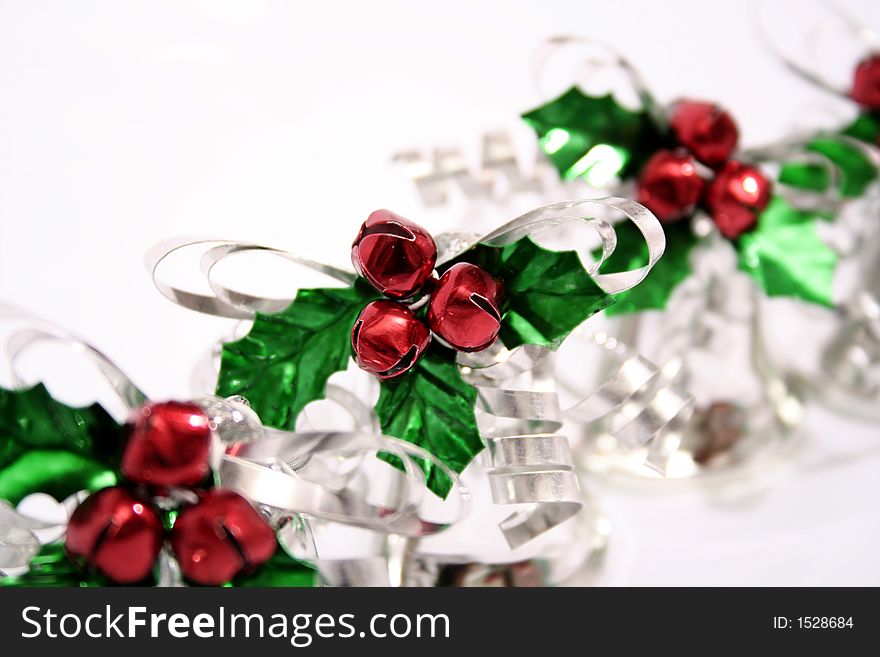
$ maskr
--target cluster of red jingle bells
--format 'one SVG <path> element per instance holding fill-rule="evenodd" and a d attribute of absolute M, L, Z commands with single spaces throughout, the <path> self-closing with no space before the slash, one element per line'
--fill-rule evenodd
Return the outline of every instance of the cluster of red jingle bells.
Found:
<path fill-rule="evenodd" d="M 431 235 L 420 226 L 388 210 L 377 210 L 371 214 L 361 228 L 352 246 L 352 262 L 358 273 L 386 298 L 370 302 L 362 310 L 352 328 L 351 342 L 356 362 L 360 368 L 384 380 L 395 378 L 410 370 L 424 353 L 435 336 L 448 346 L 458 351 L 471 352 L 482 350 L 494 344 L 500 330 L 506 291 L 502 283 L 477 265 L 462 262 L 452 265 L 438 278 L 433 277 L 438 251 Z M 414 307 L 421 309 L 427 306 L 422 318 Z"/>
<path fill-rule="evenodd" d="M 679 221 L 692 215 L 701 202 L 721 233 L 729 239 L 734 239 L 756 226 L 758 214 L 769 205 L 772 185 L 756 167 L 730 158 L 738 143 L 738 129 L 730 114 L 712 103 L 693 101 L 681 101 L 674 106 L 670 122 L 670 128 L 678 148 L 660 150 L 651 157 L 643 168 L 637 182 L 637 200 L 651 210 L 661 222 L 670 223 Z M 713 177 L 707 181 L 698 169 L 697 161 L 713 172 Z"/>
<path fill-rule="evenodd" d="M 730 159 L 738 143 L 738 128 L 730 115 L 715 104 L 696 101 L 681 101 L 673 109 L 669 127 L 677 143 L 676 149 L 662 149 L 652 156 L 641 171 L 637 184 L 638 200 L 655 214 L 662 223 L 674 223 L 692 215 L 698 204 L 702 203 L 722 234 L 730 239 L 735 239 L 756 225 L 758 215 L 769 203 L 772 185 L 756 167 Z M 860 62 L 855 71 L 849 97 L 868 110 L 880 110 L 880 54 L 873 54 Z M 712 170 L 714 176 L 707 181 L 698 170 L 697 161 Z"/>
<path fill-rule="evenodd" d="M 72 560 L 121 584 L 137 583 L 147 578 L 166 539 L 186 578 L 194 583 L 208 585 L 222 584 L 268 560 L 276 550 L 275 531 L 251 503 L 233 491 L 212 487 L 210 461 L 212 431 L 209 418 L 199 406 L 189 403 L 166 402 L 143 405 L 127 427 L 128 437 L 121 460 L 122 484 L 103 489 L 89 496 L 72 512 L 65 538 L 66 552 Z M 167 531 L 154 502 L 173 493 L 185 488 L 191 501 L 183 504 L 171 530 Z"/>

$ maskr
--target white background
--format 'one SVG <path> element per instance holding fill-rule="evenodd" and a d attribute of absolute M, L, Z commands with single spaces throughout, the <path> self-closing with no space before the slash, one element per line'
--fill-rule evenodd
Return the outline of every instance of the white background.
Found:
<path fill-rule="evenodd" d="M 476 147 L 483 130 L 505 127 L 527 146 L 530 138 L 516 117 L 539 102 L 528 67 L 536 44 L 552 34 L 571 33 L 597 37 L 625 51 L 663 102 L 685 95 L 716 99 L 737 117 L 746 146 L 775 139 L 817 109 L 846 113 L 850 108 L 789 75 L 759 44 L 750 3 L 615 0 L 564 2 L 445 2 L 93 1 L 65 2 L 0 0 L 0 299 L 26 306 L 72 329 L 110 353 L 152 398 L 188 396 L 191 369 L 212 342 L 229 331 L 230 323 L 178 309 L 155 292 L 140 262 L 147 246 L 178 234 L 203 234 L 260 241 L 345 266 L 351 236 L 372 208 L 391 207 L 419 221 L 419 200 L 388 159 L 399 148 L 447 143 Z M 635 494 L 596 486 L 592 489 L 616 527 L 605 582 L 627 584 L 880 584 L 880 511 L 878 428 L 846 423 L 820 410 L 812 411 L 807 441 L 790 466 L 732 500 L 709 492 Z M 846 3 L 865 23 L 880 28 L 880 5 L 867 1 Z M 781 39 L 795 32 L 794 19 L 774 26 Z"/>

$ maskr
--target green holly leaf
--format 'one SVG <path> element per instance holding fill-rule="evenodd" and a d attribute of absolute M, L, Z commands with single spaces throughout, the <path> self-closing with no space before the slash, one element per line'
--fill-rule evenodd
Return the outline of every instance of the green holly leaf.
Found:
<path fill-rule="evenodd" d="M 114 469 L 122 442 L 122 429 L 104 409 L 96 404 L 82 408 L 69 407 L 53 399 L 44 385 L 38 384 L 30 388 L 19 390 L 0 389 L 0 497 L 14 504 L 31 493 L 42 492 L 61 500 L 82 489 L 95 490 L 115 483 Z"/>
<path fill-rule="evenodd" d="M 63 544 L 59 542 L 44 545 L 36 556 L 32 558 L 29 571 L 19 576 L 11 577 L 0 577 L 0 587 L 30 587 L 51 588 L 74 587 L 99 587 L 108 585 L 108 581 L 100 575 L 87 573 L 72 562 L 66 555 Z"/>
<path fill-rule="evenodd" d="M 841 133 L 872 145 L 880 145 L 880 112 L 864 112 L 858 116 L 854 122 L 843 130 Z"/>
<path fill-rule="evenodd" d="M 522 115 L 523 120 L 535 130 L 542 150 L 565 179 L 582 178 L 594 187 L 603 187 L 616 178 L 622 178 L 634 175 L 651 155 L 666 144 L 666 138 L 646 111 L 631 111 L 620 106 L 611 95 L 596 97 L 586 95 L 578 87 L 573 87 L 555 99 Z"/>
<path fill-rule="evenodd" d="M 666 308 L 669 299 L 676 287 L 691 274 L 690 257 L 693 247 L 698 243 L 687 219 L 676 223 L 664 225 L 666 237 L 666 248 L 663 256 L 639 285 L 616 296 L 616 302 L 606 310 L 606 315 L 611 316 L 650 310 L 661 310 Z M 623 271 L 645 266 L 648 262 L 648 248 L 642 235 L 634 224 L 627 222 L 614 225 L 617 236 L 617 245 L 615 250 L 602 266 L 602 271 Z"/>
<path fill-rule="evenodd" d="M 455 353 L 433 344 L 409 373 L 399 378 L 383 382 L 375 409 L 384 433 L 408 441 L 429 451 L 455 472 L 460 473 L 485 446 L 478 430 L 475 413 L 476 389 L 464 381 L 455 362 Z M 449 493 L 452 483 L 447 475 L 427 461 L 421 461 L 419 465 L 424 470 L 429 488 L 443 498 Z M 391 455 L 384 455 L 386 460 L 401 468 L 399 459 Z"/>
<path fill-rule="evenodd" d="M 840 176 L 840 193 L 846 197 L 857 197 L 862 195 L 867 187 L 877 179 L 878 171 L 871 159 L 858 147 L 839 138 L 825 136 L 811 141 L 804 150 L 822 155 L 835 165 Z M 783 164 L 779 177 L 780 182 L 793 186 L 820 192 L 828 189 L 832 183 L 832 178 L 827 168 L 816 163 L 791 162 Z"/>
<path fill-rule="evenodd" d="M 614 298 L 602 290 L 585 270 L 580 258 L 575 251 L 555 251 L 544 249 L 530 237 L 525 237 L 510 245 L 499 247 L 478 244 L 452 261 L 447 266 L 463 261 L 476 264 L 503 281 L 508 296 L 507 309 L 502 322 L 500 337 L 506 348 L 512 349 L 523 344 L 534 344 L 555 348 L 575 328 L 592 315 L 614 303 Z"/>
<path fill-rule="evenodd" d="M 231 584 L 235 587 L 278 587 L 291 588 L 314 587 L 317 582 L 317 572 L 313 566 L 292 557 L 279 545 L 271 558 L 252 573 L 238 577 Z"/>
<path fill-rule="evenodd" d="M 288 308 L 277 314 L 258 313 L 248 336 L 223 346 L 217 394 L 221 396 L 240 395 L 246 397 L 265 425 L 293 431 L 298 416 L 308 403 L 325 398 L 326 383 L 332 374 L 347 369 L 350 355 L 350 331 L 359 313 L 368 302 L 380 296 L 360 278 L 352 288 L 302 289 Z"/>
<path fill-rule="evenodd" d="M 826 218 L 815 212 L 797 210 L 777 195 L 759 217 L 756 229 L 741 236 L 736 244 L 739 255 L 740 268 L 749 273 L 769 296 L 791 296 L 822 305 L 832 306 L 832 286 L 837 257 L 830 247 L 822 241 L 817 231 L 817 224 Z"/>

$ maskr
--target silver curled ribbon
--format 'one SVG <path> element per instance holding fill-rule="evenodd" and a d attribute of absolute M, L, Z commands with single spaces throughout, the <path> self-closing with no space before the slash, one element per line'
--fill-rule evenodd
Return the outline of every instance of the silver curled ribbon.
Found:
<path fill-rule="evenodd" d="M 829 133 L 820 131 L 793 135 L 773 143 L 747 149 L 743 154 L 745 158 L 761 165 L 776 182 L 779 194 L 794 207 L 800 210 L 837 213 L 852 200 L 842 195 L 840 189 L 844 174 L 840 165 L 824 154 L 809 150 L 810 143 L 824 137 L 829 137 L 857 151 L 875 167 L 880 168 L 880 149 L 857 139 L 838 133 Z M 786 163 L 798 163 L 818 166 L 827 174 L 829 183 L 826 188 L 820 192 L 793 187 L 778 181 L 778 173 L 781 166 Z"/>
<path fill-rule="evenodd" d="M 839 97 L 849 99 L 848 91 L 825 77 L 803 62 L 789 55 L 768 32 L 765 17 L 760 14 L 770 3 L 765 0 L 757 5 L 756 25 L 758 34 L 765 47 L 792 73 L 814 86 Z M 822 8 L 824 15 L 812 27 L 809 40 L 804 39 L 806 43 L 815 43 L 818 29 L 826 29 L 830 25 L 841 27 L 864 46 L 865 50 L 869 52 L 880 51 L 880 37 L 872 30 L 846 12 L 839 5 L 829 2 L 812 2 L 813 8 Z"/>
<path fill-rule="evenodd" d="M 83 355 L 96 366 L 115 394 L 126 406 L 142 403 L 145 399 L 144 395 L 113 362 L 109 357 L 77 336 L 58 327 L 37 315 L 16 306 L 0 303 L 0 322 L 27 323 L 27 327 L 11 334 L 6 343 L 6 359 L 13 384 L 18 387 L 27 385 L 26 379 L 20 371 L 21 357 L 28 348 L 36 343 L 55 342 L 60 343 Z M 64 532 L 68 517 L 85 496 L 82 490 L 61 501 L 59 507 L 63 512 L 64 520 L 46 521 L 34 517 L 24 508 L 24 500 L 17 509 L 0 499 L 0 574 L 14 575 L 26 569 L 31 560 L 45 543 L 59 538 Z"/>
<path fill-rule="evenodd" d="M 372 430 L 376 424 L 371 410 L 345 390 L 333 385 L 328 386 L 328 398 L 340 404 L 363 429 L 359 431 L 315 432 L 289 432 L 264 427 L 242 399 L 209 397 L 197 401 L 209 415 L 216 440 L 212 460 L 217 485 L 235 490 L 262 508 L 277 527 L 279 540 L 289 552 L 315 560 L 325 580 L 333 585 L 364 565 L 338 560 L 324 564 L 307 522 L 330 522 L 368 529 L 381 534 L 395 534 L 410 537 L 424 536 L 443 530 L 464 514 L 469 496 L 457 474 L 427 451 L 399 439 L 383 436 Z M 7 359 L 15 386 L 28 385 L 20 369 L 22 354 L 41 343 L 54 342 L 76 351 L 95 367 L 125 408 L 125 416 L 135 412 L 148 398 L 110 358 L 84 340 L 31 313 L 12 306 L 0 305 L 0 320 L 27 321 L 27 327 L 13 333 L 6 342 Z M 45 523 L 5 504 L 0 504 L 0 573 L 25 568 L 42 544 L 40 534 L 51 535 L 55 541 L 63 532 L 70 514 L 86 495 L 83 490 L 62 502 L 66 512 L 64 523 Z M 423 472 L 415 460 L 431 462 L 452 480 L 452 492 L 443 503 L 430 499 Z M 364 478 L 362 469 L 340 470 L 337 466 L 343 458 L 361 460 L 378 453 L 395 455 L 403 463 L 403 473 L 377 459 L 369 459 L 378 472 Z M 170 553 L 161 554 L 161 585 L 179 585 L 179 570 Z M 376 575 L 374 568 L 368 583 L 377 584 L 388 580 L 388 574 Z M 186 494 L 172 491 L 171 496 L 186 500 Z M 295 521 L 304 517 L 306 524 Z"/>
<path fill-rule="evenodd" d="M 498 504 L 529 505 L 534 508 L 515 512 L 500 525 L 509 544 L 515 548 L 573 516 L 583 506 L 567 438 L 556 433 L 567 417 L 552 386 L 551 349 L 528 344 L 509 351 L 499 344 L 478 354 L 459 354 L 458 363 L 466 379 L 478 389 L 478 409 L 504 425 L 484 431 L 492 464 L 489 474 L 494 499 Z M 601 257 L 586 268 L 597 285 L 609 294 L 618 294 L 640 283 L 663 254 L 666 239 L 658 220 L 645 208 L 632 200 L 610 197 L 598 199 L 574 200 L 547 205 L 527 213 L 478 239 L 459 234 L 438 235 L 439 265 L 454 258 L 477 243 L 500 247 L 558 226 L 575 223 L 590 227 L 601 241 Z M 255 244 L 199 238 L 182 238 L 160 243 L 148 251 L 145 263 L 162 295 L 177 304 L 191 310 L 222 317 L 250 319 L 258 312 L 277 312 L 287 307 L 294 299 L 277 299 L 248 294 L 219 283 L 214 274 L 217 264 L 232 255 L 259 252 L 275 255 L 328 276 L 350 286 L 356 278 L 354 273 L 316 262 L 282 250 Z M 610 221 L 593 215 L 597 212 L 619 214 L 636 225 L 649 248 L 646 265 L 622 272 L 600 273 L 600 268 L 616 248 L 616 234 Z M 201 247 L 201 268 L 212 294 L 192 292 L 167 282 L 161 272 L 166 257 L 180 249 Z M 531 377 L 535 389 L 518 390 L 507 387 L 512 378 L 527 374 Z M 238 485 L 252 497 L 257 489 L 268 495 L 270 488 L 244 479 Z M 587 417 L 587 406 L 594 410 L 599 402 L 593 398 L 590 404 L 579 406 L 567 416 L 572 419 Z M 296 452 L 286 453 L 290 443 L 279 439 L 277 449 L 282 461 Z M 606 393 L 622 395 L 620 387 L 612 384 L 598 393 L 604 400 Z M 397 449 L 412 450 L 412 445 L 396 441 Z M 267 482 L 279 473 L 264 474 Z M 246 449 L 244 453 L 256 458 L 256 452 Z M 624 402 L 622 397 L 615 400 L 613 408 Z M 637 423 L 628 428 L 635 436 Z M 648 434 L 640 444 L 651 438 Z"/>
<path fill-rule="evenodd" d="M 542 42 L 535 52 L 532 64 L 532 76 L 539 95 L 544 100 L 553 96 L 547 90 L 546 81 L 550 62 L 564 51 L 578 49 L 583 52 L 583 57 L 578 62 L 578 68 L 570 78 L 580 86 L 586 86 L 592 76 L 601 70 L 611 68 L 619 70 L 641 105 L 658 127 L 665 128 L 668 123 L 667 109 L 656 100 L 636 67 L 623 55 L 613 47 L 597 39 L 574 35 L 555 35 Z"/>

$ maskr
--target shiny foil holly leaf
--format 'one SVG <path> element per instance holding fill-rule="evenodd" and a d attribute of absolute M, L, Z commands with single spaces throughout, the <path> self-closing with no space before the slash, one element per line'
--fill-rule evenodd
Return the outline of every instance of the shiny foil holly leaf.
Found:
<path fill-rule="evenodd" d="M 806 146 L 805 150 L 825 157 L 834 165 L 840 178 L 839 191 L 843 196 L 851 198 L 861 196 L 869 185 L 878 178 L 878 169 L 863 150 L 844 140 L 830 136 L 815 139 Z M 779 177 L 780 182 L 793 186 L 820 192 L 828 190 L 834 181 L 827 167 L 811 162 L 794 162 L 782 165 Z"/>
<path fill-rule="evenodd" d="M 435 345 L 431 347 L 410 372 L 399 378 L 383 382 L 375 408 L 383 433 L 408 441 L 430 452 L 455 472 L 460 473 L 485 446 L 478 430 L 475 413 L 476 389 L 464 381 L 455 362 L 455 355 L 452 351 Z M 426 475 L 426 480 L 430 490 L 445 498 L 452 486 L 448 476 L 427 461 L 419 463 Z M 386 460 L 401 468 L 399 458 L 385 454 Z"/>
<path fill-rule="evenodd" d="M 611 95 L 596 97 L 586 95 L 578 87 L 573 87 L 555 99 L 522 115 L 522 119 L 535 130 L 541 148 L 564 179 L 582 178 L 593 187 L 603 187 L 616 178 L 634 176 L 651 154 L 664 146 L 666 140 L 646 111 L 631 111 L 620 106 Z"/>
<path fill-rule="evenodd" d="M 682 221 L 664 226 L 666 237 L 666 248 L 664 254 L 640 284 L 616 296 L 615 303 L 606 310 L 606 315 L 610 316 L 666 308 L 669 299 L 675 288 L 691 274 L 690 254 L 697 241 L 687 221 Z M 615 225 L 617 245 L 615 250 L 602 266 L 603 271 L 624 271 L 647 265 L 649 259 L 647 246 L 643 237 L 634 224 L 627 222 Z"/>
<path fill-rule="evenodd" d="M 369 301 L 378 298 L 378 294 L 360 278 L 352 288 L 302 289 L 288 308 L 277 314 L 258 313 L 248 335 L 237 341 L 224 344 L 216 393 L 220 396 L 242 395 L 248 400 L 265 425 L 288 430 L 294 430 L 297 418 L 307 403 L 325 398 L 326 383 L 333 373 L 347 369 L 351 352 L 350 332 L 358 314 Z"/>
<path fill-rule="evenodd" d="M 797 210 L 780 197 L 774 197 L 770 204 L 759 217 L 756 229 L 741 236 L 737 244 L 740 268 L 749 273 L 769 296 L 789 296 L 832 307 L 832 286 L 837 257 L 830 247 L 822 241 L 817 231 L 817 224 L 826 219 L 816 213 Z"/>
<path fill-rule="evenodd" d="M 42 492 L 61 500 L 82 489 L 95 490 L 115 483 L 116 456 L 121 447 L 121 426 L 98 404 L 82 408 L 69 407 L 53 399 L 44 385 L 38 384 L 30 388 L 19 390 L 0 389 L 0 497 L 14 504 L 31 493 Z"/>
<path fill-rule="evenodd" d="M 317 585 L 317 573 L 314 567 L 307 563 L 298 560 L 292 557 L 279 545 L 272 557 L 253 572 L 249 574 L 237 577 L 231 584 L 235 587 L 281 587 L 288 588 L 313 587 Z"/>
<path fill-rule="evenodd" d="M 85 572 L 71 561 L 66 554 L 63 543 L 52 543 L 43 546 L 38 554 L 32 558 L 28 572 L 14 577 L 0 577 L 0 587 L 80 588 L 105 586 L 109 583 L 102 576 Z"/>
<path fill-rule="evenodd" d="M 586 271 L 577 253 L 573 251 L 556 251 L 544 249 L 530 237 L 526 237 L 502 248 L 478 244 L 448 264 L 465 261 L 479 266 L 504 282 L 507 296 L 506 310 L 499 335 L 506 348 L 512 349 L 523 344 L 534 344 L 555 348 L 575 328 L 592 315 L 614 303 L 614 298 L 603 291 Z"/>
<path fill-rule="evenodd" d="M 880 112 L 864 112 L 858 116 L 856 120 L 850 125 L 845 128 L 841 133 L 846 135 L 875 146 L 880 145 Z"/>

